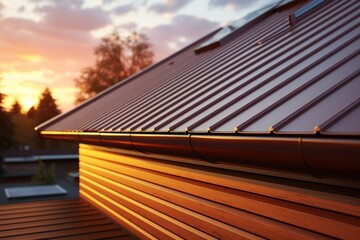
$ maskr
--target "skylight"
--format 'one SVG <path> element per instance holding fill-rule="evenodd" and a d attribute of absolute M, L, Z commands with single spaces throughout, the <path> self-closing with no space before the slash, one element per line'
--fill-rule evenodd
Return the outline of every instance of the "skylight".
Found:
<path fill-rule="evenodd" d="M 325 2 L 327 0 L 314 0 L 305 5 L 289 16 L 290 22 L 292 24 L 294 24 L 298 19 L 304 15 L 317 7 L 321 4 Z"/>
<path fill-rule="evenodd" d="M 258 17 L 268 12 L 273 9 L 286 4 L 293 1 L 294 0 L 276 0 L 271 4 L 261 8 L 248 14 L 244 17 L 239 20 L 234 22 L 228 26 L 224 27 L 221 29 L 214 35 L 209 39 L 201 44 L 194 52 L 198 54 L 215 48 L 221 45 L 222 41 L 228 36 L 232 33 L 248 24 L 254 20 Z"/>

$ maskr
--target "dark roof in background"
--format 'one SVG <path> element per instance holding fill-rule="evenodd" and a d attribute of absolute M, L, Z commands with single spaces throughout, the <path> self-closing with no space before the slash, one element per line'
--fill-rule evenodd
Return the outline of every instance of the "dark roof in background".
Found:
<path fill-rule="evenodd" d="M 1 150 L 0 153 L 0 159 L 1 159 L 5 162 L 31 162 L 41 160 L 53 160 L 78 159 L 78 150 L 77 148 L 75 149 L 41 149 L 19 150 Z"/>
<path fill-rule="evenodd" d="M 5 188 L 22 187 L 26 187 L 31 186 L 29 182 L 10 182 L 5 179 L 4 180 L 0 182 L 0 206 L 3 204 L 8 204 L 25 202 L 36 201 L 44 201 L 58 199 L 69 199 L 78 198 L 79 196 L 79 190 L 78 181 L 70 179 L 58 179 L 57 184 L 58 184 L 64 189 L 67 191 L 67 194 L 61 195 L 52 195 L 48 194 L 48 195 L 28 197 L 14 198 L 7 198 L 7 197 L 4 190 Z M 24 175 L 29 172 L 24 171 L 23 173 Z"/>
<path fill-rule="evenodd" d="M 227 41 L 215 49 L 198 54 L 193 53 L 201 42 L 197 42 L 158 64 L 116 86 L 72 111 L 41 126 L 38 130 L 59 131 L 125 132 L 164 133 L 172 132 L 181 133 L 221 133 L 270 134 L 292 134 L 352 135 L 360 136 L 360 87 L 359 62 L 360 30 L 359 26 L 360 2 L 356 0 L 348 1 L 327 1 L 303 16 L 292 26 L 287 17 L 304 5 L 307 1 L 270 13 L 264 20 L 236 30 Z"/>

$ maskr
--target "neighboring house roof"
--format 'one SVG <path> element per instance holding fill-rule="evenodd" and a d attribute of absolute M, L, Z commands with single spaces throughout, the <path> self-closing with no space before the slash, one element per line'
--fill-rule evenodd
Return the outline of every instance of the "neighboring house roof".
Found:
<path fill-rule="evenodd" d="M 232 162 L 308 172 L 316 176 L 338 175 L 349 177 L 359 177 L 360 167 L 356 157 L 360 155 L 360 79 L 359 62 L 360 30 L 359 26 L 360 2 L 355 0 L 349 1 L 281 1 L 248 22 L 237 27 L 229 27 L 212 33 L 162 61 L 123 81 L 72 110 L 41 125 L 36 129 L 46 137 L 75 140 L 125 148 L 134 148 L 144 152 L 152 152 L 204 158 L 209 161 L 219 162 L 223 159 Z M 225 31 L 225 36 L 210 42 L 221 31 Z M 205 42 L 212 43 L 204 47 Z"/>
<path fill-rule="evenodd" d="M 71 159 L 77 160 L 79 156 L 78 154 L 78 150 L 76 149 L 42 149 L 40 150 L 25 150 L 21 151 L 17 150 L 6 150 L 0 151 L 0 158 L 2 158 L 5 163 L 30 162 L 36 162 L 40 160 L 73 160 Z"/>
<path fill-rule="evenodd" d="M 85 201 L 78 198 L 74 199 L 70 199 L 52 200 L 23 203 L 8 204 L 0 205 L 0 218 L 1 222 L 0 231 L 0 238 L 13 239 L 52 239 L 56 238 L 69 239 L 116 239 L 120 238 L 129 239 L 137 239 L 120 226 Z"/>

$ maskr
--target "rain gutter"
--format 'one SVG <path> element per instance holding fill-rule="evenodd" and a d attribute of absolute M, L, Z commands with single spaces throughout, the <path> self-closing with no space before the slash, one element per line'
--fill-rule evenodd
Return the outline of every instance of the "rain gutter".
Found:
<path fill-rule="evenodd" d="M 159 134 L 124 133 L 84 132 L 41 131 L 40 133 L 43 137 L 51 139 L 58 139 L 81 143 L 104 146 L 104 147 L 121 149 L 144 154 L 155 154 L 166 155 L 196 159 L 197 160 L 210 162 L 216 164 L 224 163 L 249 167 L 290 172 L 294 172 L 311 176 L 317 178 L 331 179 L 332 178 L 339 179 L 360 180 L 360 139 L 322 138 L 309 137 L 245 136 L 194 135 L 192 134 L 181 135 Z"/>

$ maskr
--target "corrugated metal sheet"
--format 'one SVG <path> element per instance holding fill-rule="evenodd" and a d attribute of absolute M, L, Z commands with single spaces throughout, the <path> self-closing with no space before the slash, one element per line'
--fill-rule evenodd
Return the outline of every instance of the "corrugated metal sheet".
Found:
<path fill-rule="evenodd" d="M 67 131 L 142 132 L 206 133 L 275 134 L 294 134 L 347 135 L 360 136 L 360 73 L 359 69 L 360 55 L 360 24 L 359 20 L 360 2 L 356 0 L 347 1 L 327 1 L 308 13 L 293 25 L 289 24 L 287 17 L 302 6 L 305 2 L 277 11 L 250 27 L 237 30 L 232 39 L 215 49 L 197 55 L 193 52 L 199 45 L 199 41 L 144 72 L 120 84 L 107 93 L 93 99 L 91 103 L 75 109 L 61 118 L 56 119 L 41 127 L 40 130 Z"/>

